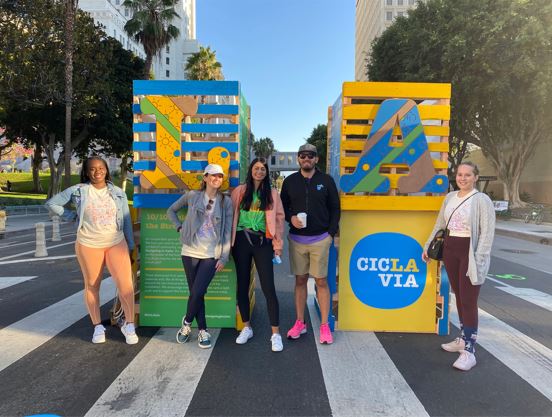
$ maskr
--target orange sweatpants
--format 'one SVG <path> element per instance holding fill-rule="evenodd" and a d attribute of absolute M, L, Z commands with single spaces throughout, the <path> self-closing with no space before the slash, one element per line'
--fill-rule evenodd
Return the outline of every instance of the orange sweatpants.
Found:
<path fill-rule="evenodd" d="M 134 290 L 133 286 L 131 264 L 128 247 L 124 238 L 121 242 L 114 246 L 106 248 L 92 248 L 84 246 L 77 241 L 75 245 L 76 255 L 83 274 L 85 288 L 84 291 L 84 300 L 94 325 L 101 324 L 99 292 L 103 271 L 104 265 L 107 266 L 108 270 L 116 284 L 119 296 L 125 315 L 127 322 L 134 322 Z"/>

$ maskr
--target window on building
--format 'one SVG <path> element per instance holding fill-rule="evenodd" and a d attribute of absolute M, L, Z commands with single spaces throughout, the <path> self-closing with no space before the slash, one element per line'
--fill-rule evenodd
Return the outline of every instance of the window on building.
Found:
<path fill-rule="evenodd" d="M 393 0 L 386 0 L 386 3 L 388 6 L 392 6 L 393 4 Z"/>
<path fill-rule="evenodd" d="M 391 21 L 393 18 L 393 12 L 389 11 L 387 12 L 386 13 L 386 19 L 387 21 Z"/>
<path fill-rule="evenodd" d="M 127 8 L 125 8 L 125 17 L 128 17 L 129 15 L 129 9 Z"/>
<path fill-rule="evenodd" d="M 397 14 L 399 17 L 404 16 L 404 12 L 403 11 L 399 11 Z"/>
<path fill-rule="evenodd" d="M 170 51 L 170 47 L 168 46 L 166 46 L 166 53 L 169 53 Z"/>
<path fill-rule="evenodd" d="M 276 158 L 275 156 L 271 156 L 271 164 L 272 166 L 276 165 Z"/>
<path fill-rule="evenodd" d="M 170 64 L 170 58 L 168 57 L 166 57 L 166 63 L 167 65 Z"/>
<path fill-rule="evenodd" d="M 399 6 L 403 6 L 404 4 L 404 0 L 397 0 L 397 5 Z"/>
<path fill-rule="evenodd" d="M 168 70 L 166 70 L 166 76 L 167 78 L 170 77 L 170 71 Z"/>
<path fill-rule="evenodd" d="M 408 1 L 409 5 L 414 5 L 415 4 L 415 0 L 410 0 Z"/>
<path fill-rule="evenodd" d="M 115 4 L 118 5 L 120 5 L 120 0 L 115 0 Z"/>

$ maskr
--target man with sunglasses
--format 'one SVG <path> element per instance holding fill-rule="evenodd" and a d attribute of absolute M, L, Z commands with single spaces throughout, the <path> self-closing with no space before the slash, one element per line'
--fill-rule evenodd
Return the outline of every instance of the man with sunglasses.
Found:
<path fill-rule="evenodd" d="M 290 226 L 288 238 L 289 246 L 290 268 L 296 279 L 295 290 L 296 322 L 287 334 L 288 339 L 296 339 L 307 332 L 304 316 L 307 297 L 307 282 L 310 275 L 315 278 L 317 294 L 321 312 L 320 343 L 331 344 L 333 339 L 328 323 L 328 319 L 330 308 L 330 295 L 327 280 L 329 249 L 333 239 L 338 230 L 340 214 L 340 203 L 338 191 L 333 178 L 317 169 L 318 156 L 316 147 L 311 144 L 304 144 L 299 148 L 298 157 L 299 171 L 286 177 L 282 185 L 281 196 L 286 218 Z M 306 213 L 306 225 L 298 218 L 298 213 Z"/>

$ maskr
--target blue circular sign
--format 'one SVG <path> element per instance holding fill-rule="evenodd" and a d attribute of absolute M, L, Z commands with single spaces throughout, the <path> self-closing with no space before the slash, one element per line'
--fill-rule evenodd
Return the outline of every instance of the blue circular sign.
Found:
<path fill-rule="evenodd" d="M 423 293 L 426 282 L 426 264 L 421 260 L 422 247 L 416 240 L 409 236 L 397 233 L 377 233 L 365 237 L 358 242 L 353 249 L 349 263 L 349 274 L 351 287 L 356 297 L 363 303 L 374 308 L 387 309 L 396 309 L 406 307 L 416 302 Z"/>

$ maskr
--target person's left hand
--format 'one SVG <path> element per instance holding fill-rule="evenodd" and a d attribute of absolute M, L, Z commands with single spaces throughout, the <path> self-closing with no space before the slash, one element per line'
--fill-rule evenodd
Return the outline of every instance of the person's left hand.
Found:
<path fill-rule="evenodd" d="M 276 249 L 275 251 L 274 249 L 274 254 L 277 256 L 281 256 L 282 254 L 282 250 L 280 249 Z"/>
<path fill-rule="evenodd" d="M 217 260 L 216 267 L 216 272 L 218 272 L 222 271 L 225 265 L 225 263 L 220 260 Z"/>

